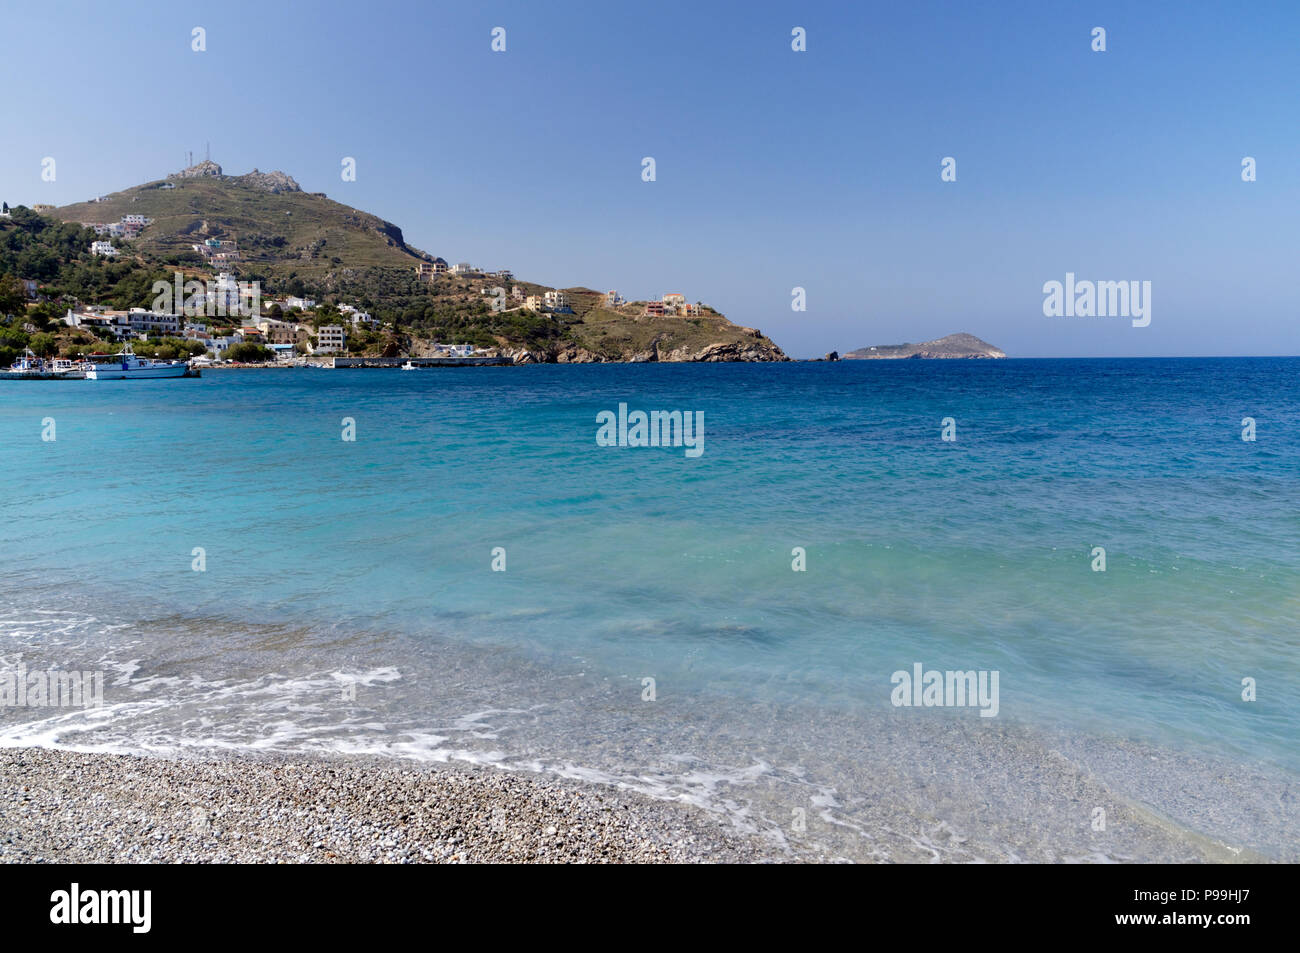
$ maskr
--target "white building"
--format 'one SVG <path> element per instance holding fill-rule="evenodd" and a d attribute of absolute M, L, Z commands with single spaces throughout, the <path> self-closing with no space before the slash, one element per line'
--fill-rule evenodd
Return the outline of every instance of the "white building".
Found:
<path fill-rule="evenodd" d="M 355 307 L 350 305 L 339 305 L 339 312 L 350 320 L 354 328 L 363 325 L 369 326 L 379 323 L 367 312 L 361 311 Z"/>
<path fill-rule="evenodd" d="M 64 325 L 83 329 L 102 337 L 120 340 L 131 336 L 131 326 L 126 312 L 109 312 L 99 308 L 89 308 L 83 311 L 75 312 L 70 308 L 63 319 Z"/>
<path fill-rule="evenodd" d="M 240 341 L 234 336 L 224 336 L 222 337 L 213 337 L 207 342 L 206 342 L 215 359 L 223 359 L 226 352 L 231 347 Z"/>
<path fill-rule="evenodd" d="M 119 250 L 112 245 L 110 241 L 101 240 L 92 242 L 90 248 L 91 254 L 109 257 L 114 257 L 119 254 Z"/>
<path fill-rule="evenodd" d="M 316 307 L 316 300 L 291 296 L 286 298 L 282 310 L 286 311 L 296 309 L 311 310 Z"/>
<path fill-rule="evenodd" d="M 314 352 L 321 353 L 342 353 L 345 347 L 346 335 L 343 327 L 337 325 L 321 326 L 317 333 L 317 344 Z"/>
<path fill-rule="evenodd" d="M 180 316 L 172 314 L 165 314 L 149 311 L 142 308 L 132 308 L 127 315 L 132 333 L 147 334 L 153 333 L 165 336 L 177 337 L 181 335 L 183 322 Z"/>
<path fill-rule="evenodd" d="M 549 309 L 555 311 L 565 311 L 568 307 L 568 303 L 567 296 L 561 291 L 556 290 L 545 292 L 543 298 L 544 306 Z"/>
<path fill-rule="evenodd" d="M 451 267 L 450 272 L 455 275 L 467 275 L 475 272 L 475 269 L 468 263 L 459 263 Z"/>
<path fill-rule="evenodd" d="M 243 302 L 240 284 L 230 273 L 223 272 L 218 274 L 214 282 L 209 282 L 208 290 L 194 296 L 194 305 L 202 309 L 204 313 L 210 315 L 252 317 L 255 321 L 257 314 L 244 315 L 242 308 Z M 254 301 L 248 301 L 249 308 L 254 307 Z"/>

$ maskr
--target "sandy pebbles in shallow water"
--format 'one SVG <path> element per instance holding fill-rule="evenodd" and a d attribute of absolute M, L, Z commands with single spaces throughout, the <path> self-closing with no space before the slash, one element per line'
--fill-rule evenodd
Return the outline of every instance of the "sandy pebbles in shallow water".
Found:
<path fill-rule="evenodd" d="M 762 843 L 722 832 L 711 818 L 693 809 L 594 786 L 565 783 L 542 777 L 479 770 L 411 768 L 373 759 L 280 757 L 218 760 L 174 760 L 32 748 L 0 749 L 0 862 L 242 862 L 273 863 L 542 862 L 732 862 L 764 859 Z"/>

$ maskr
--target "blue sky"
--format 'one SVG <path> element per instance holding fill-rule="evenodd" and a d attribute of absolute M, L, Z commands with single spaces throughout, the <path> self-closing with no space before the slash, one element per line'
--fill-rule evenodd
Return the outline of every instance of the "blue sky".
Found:
<path fill-rule="evenodd" d="M 32 3 L 0 13 L 6 44 L 0 71 L 9 107 L 0 137 L 0 196 L 12 203 L 66 204 L 163 176 L 206 147 L 229 174 L 282 168 L 311 190 L 397 222 L 413 246 L 552 285 L 615 288 L 635 299 L 678 290 L 770 335 L 794 357 L 971 331 L 1017 356 L 1299 354 L 1300 60 L 1298 3 L 650 3 L 328 3 L 293 6 L 267 3 Z M 1083 279 L 1152 281 L 1152 324 L 1136 329 L 1124 318 L 1044 318 L 1042 285 L 1069 272 Z M 940 182 L 942 157 L 957 159 L 957 182 Z M 1242 157 L 1257 159 L 1258 181 L 1241 182 Z M 357 182 L 340 180 L 342 157 L 357 159 Z M 807 29 L 807 52 L 791 51 L 792 27 Z M 641 181 L 641 157 L 656 158 L 657 181 Z M 57 159 L 57 181 L 40 181 L 43 157 Z M 807 311 L 791 311 L 791 288 L 806 288 Z M 1107 52 L 1091 51 L 1094 26 L 1107 29 Z M 506 28 L 506 53 L 490 50 L 494 26 Z M 206 52 L 190 50 L 194 26 L 206 29 Z"/>

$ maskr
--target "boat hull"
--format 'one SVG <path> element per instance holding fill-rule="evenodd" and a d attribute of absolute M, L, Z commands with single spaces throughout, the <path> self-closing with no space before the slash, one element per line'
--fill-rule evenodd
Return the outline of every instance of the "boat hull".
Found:
<path fill-rule="evenodd" d="M 188 367 L 184 362 L 179 364 L 147 367 L 131 367 L 123 370 L 120 366 L 100 366 L 86 371 L 85 378 L 91 380 L 157 379 L 166 378 L 177 378 L 187 376 Z"/>
<path fill-rule="evenodd" d="M 0 371 L 0 380 L 8 379 L 15 380 L 64 380 L 83 379 L 85 375 L 80 371 L 66 372 L 32 371 Z"/>

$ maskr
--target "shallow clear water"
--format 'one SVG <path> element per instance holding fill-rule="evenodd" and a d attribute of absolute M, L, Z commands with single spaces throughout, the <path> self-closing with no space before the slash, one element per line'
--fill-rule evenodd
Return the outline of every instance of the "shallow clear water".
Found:
<path fill-rule="evenodd" d="M 963 838 L 984 838 L 983 857 L 1024 857 L 980 811 L 1023 813 L 1031 798 L 1010 781 L 1042 770 L 1050 751 L 1187 828 L 1280 857 L 1297 851 L 1292 789 L 1300 763 L 1300 359 L 1225 359 L 572 366 L 376 371 L 208 371 L 200 381 L 1 382 L 0 658 L 7 664 L 109 672 L 101 710 L 0 709 L 0 742 L 136 750 L 246 746 L 478 760 L 607 780 L 700 803 L 786 843 L 791 813 L 805 804 L 828 831 L 795 837 L 832 856 L 910 858 L 909 850 L 961 858 Z M 974 708 L 894 708 L 890 675 L 920 662 L 928 669 L 998 671 L 999 715 L 982 719 Z M 633 409 L 703 411 L 705 449 L 598 447 L 596 415 L 623 402 Z M 884 845 L 871 827 L 873 798 L 905 802 L 918 827 L 961 827 L 962 836 L 895 832 L 912 846 Z M 1081 840 L 1066 815 L 1045 826 L 1059 856 L 1143 857 Z M 933 784 L 915 784 L 943 737 L 952 742 Z M 1244 416 L 1257 419 L 1257 441 L 1240 439 Z M 1095 546 L 1106 547 L 1107 571 L 1091 571 Z M 940 440 L 942 418 L 956 419 L 956 441 Z M 806 550 L 806 572 L 791 571 L 794 547 Z M 1245 677 L 1257 680 L 1257 700 L 1241 700 Z M 506 572 L 492 571 L 494 547 L 505 548 Z M 356 441 L 341 440 L 343 417 L 355 420 Z M 56 440 L 41 440 L 45 417 L 55 420 Z M 205 550 L 206 571 L 193 572 L 194 548 Z M 971 765 L 1003 759 L 984 777 Z"/>

